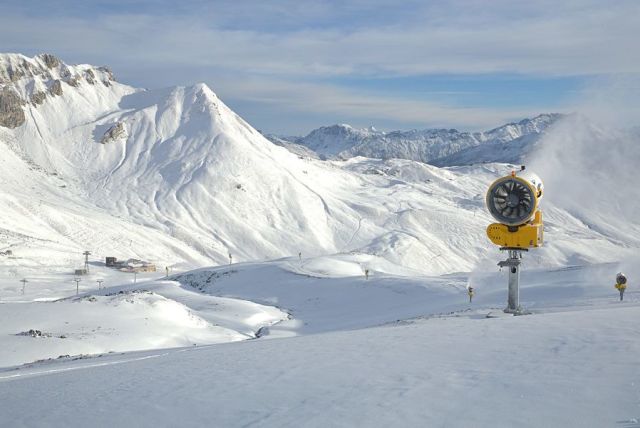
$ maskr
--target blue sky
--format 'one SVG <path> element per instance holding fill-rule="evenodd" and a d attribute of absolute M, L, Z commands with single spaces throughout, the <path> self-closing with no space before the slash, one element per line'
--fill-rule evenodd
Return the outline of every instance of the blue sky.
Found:
<path fill-rule="evenodd" d="M 0 0 L 0 51 L 30 54 L 52 52 L 68 63 L 109 64 L 121 82 L 151 88 L 204 81 L 231 107 L 259 129 L 280 134 L 302 134 L 318 126 L 340 122 L 386 129 L 453 127 L 468 130 L 486 129 L 543 112 L 576 110 L 600 82 L 640 77 L 640 51 L 636 45 L 640 37 L 640 1 L 507 1 L 499 0 L 419 1 L 363 0 L 341 1 L 250 0 L 220 1 L 76 1 L 62 0 L 9 2 Z"/>

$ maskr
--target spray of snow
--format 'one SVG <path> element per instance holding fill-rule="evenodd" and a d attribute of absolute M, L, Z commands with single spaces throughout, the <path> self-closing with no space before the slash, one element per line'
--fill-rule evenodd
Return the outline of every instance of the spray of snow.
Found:
<path fill-rule="evenodd" d="M 567 116 L 548 132 L 529 164 L 545 181 L 545 200 L 557 207 L 567 211 L 601 236 L 601 240 L 609 240 L 618 247 L 618 251 L 601 256 L 616 260 L 627 260 L 619 267 L 628 271 L 634 270 L 638 260 L 634 252 L 640 244 L 637 233 L 640 229 L 640 188 L 637 184 L 637 169 L 640 162 L 640 151 L 638 147 L 640 136 L 637 126 L 640 122 L 640 111 L 637 106 L 638 79 L 625 78 L 607 81 L 599 81 L 586 93 L 577 110 L 582 113 Z"/>

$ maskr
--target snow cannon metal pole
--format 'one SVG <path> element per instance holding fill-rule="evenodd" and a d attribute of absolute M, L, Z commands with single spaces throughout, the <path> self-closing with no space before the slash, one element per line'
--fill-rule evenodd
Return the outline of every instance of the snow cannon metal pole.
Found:
<path fill-rule="evenodd" d="M 522 253 L 531 248 L 536 248 L 543 245 L 543 227 L 542 214 L 538 207 L 543 194 L 543 183 L 537 175 L 526 172 L 523 165 L 518 176 L 515 170 L 509 175 L 498 179 L 489 186 L 486 197 L 486 204 L 490 214 L 499 222 L 490 224 L 487 228 L 487 235 L 491 242 L 499 246 L 501 251 L 509 251 L 507 260 L 499 262 L 498 266 L 509 268 L 509 284 L 507 313 L 520 314 L 525 313 L 519 305 L 519 281 Z"/>
<path fill-rule="evenodd" d="M 519 279 L 520 275 L 521 253 L 520 251 L 512 249 L 508 251 L 509 256 L 507 260 L 499 262 L 498 264 L 501 268 L 506 266 L 509 270 L 508 277 L 508 305 L 504 312 L 517 314 L 522 313 L 522 309 L 519 303 Z"/>

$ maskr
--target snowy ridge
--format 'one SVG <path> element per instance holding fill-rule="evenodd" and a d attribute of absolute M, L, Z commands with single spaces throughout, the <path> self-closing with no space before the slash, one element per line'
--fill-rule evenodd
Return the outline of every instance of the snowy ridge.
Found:
<path fill-rule="evenodd" d="M 505 163 L 525 163 L 530 160 L 538 145 L 552 128 L 563 120 L 571 120 L 572 115 L 546 114 L 548 115 L 540 115 L 533 119 L 526 119 L 517 123 L 508 124 L 484 133 L 484 143 L 477 146 L 469 147 L 429 162 L 437 166 L 467 165 L 471 164 L 496 162 Z"/>
<path fill-rule="evenodd" d="M 449 155 L 433 160 L 430 163 L 435 166 L 444 167 L 455 165 L 469 165 L 483 163 L 490 163 L 497 162 L 502 163 L 525 164 L 530 158 L 541 138 L 540 134 L 534 133 L 521 136 L 511 140 L 505 141 L 500 139 L 489 141 L 480 145 L 466 148 Z"/>
<path fill-rule="evenodd" d="M 279 141 L 289 141 L 290 147 L 305 146 L 324 158 L 347 159 L 358 156 L 380 159 L 389 159 L 393 158 L 414 160 L 443 166 L 462 165 L 466 164 L 476 156 L 479 162 L 517 162 L 522 159 L 532 144 L 539 140 L 546 130 L 564 116 L 557 114 L 542 114 L 534 118 L 507 124 L 485 132 L 461 132 L 454 129 L 434 129 L 384 132 L 378 131 L 373 127 L 360 129 L 344 124 L 322 127 L 312 131 L 306 137 L 280 137 L 268 136 L 270 140 L 282 145 Z M 495 154 L 494 146 L 506 145 L 501 150 L 508 150 L 509 154 L 501 153 Z M 456 155 L 469 152 L 470 156 L 457 158 Z"/>
<path fill-rule="evenodd" d="M 519 122 L 506 124 L 483 133 L 483 142 L 500 142 L 505 143 L 532 134 L 541 134 L 565 116 L 554 112 L 550 114 L 542 114 L 530 119 L 524 119 Z"/>

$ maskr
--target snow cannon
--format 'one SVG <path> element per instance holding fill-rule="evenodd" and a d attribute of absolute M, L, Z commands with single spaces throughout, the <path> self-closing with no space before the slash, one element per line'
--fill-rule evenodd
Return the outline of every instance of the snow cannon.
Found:
<path fill-rule="evenodd" d="M 537 208 L 545 190 L 541 180 L 536 174 L 525 172 L 524 165 L 518 175 L 515 170 L 509 175 L 498 179 L 491 184 L 486 195 L 486 204 L 489 211 L 497 222 L 488 226 L 487 235 L 491 242 L 505 249 L 525 249 L 543 246 L 543 229 L 542 212 Z"/>
<path fill-rule="evenodd" d="M 619 272 L 616 276 L 616 284 L 619 285 L 626 285 L 627 281 L 627 279 L 625 275 L 621 272 Z"/>
<path fill-rule="evenodd" d="M 523 165 L 518 175 L 515 170 L 509 175 L 498 179 L 490 185 L 486 197 L 486 204 L 491 214 L 498 222 L 487 226 L 487 235 L 491 242 L 499 246 L 501 251 L 508 251 L 508 258 L 498 263 L 499 268 L 509 268 L 507 308 L 503 312 L 521 315 L 529 313 L 520 307 L 519 300 L 519 277 L 522 253 L 543 244 L 543 229 L 542 214 L 538 207 L 544 191 L 542 182 L 537 175 L 526 172 Z"/>

